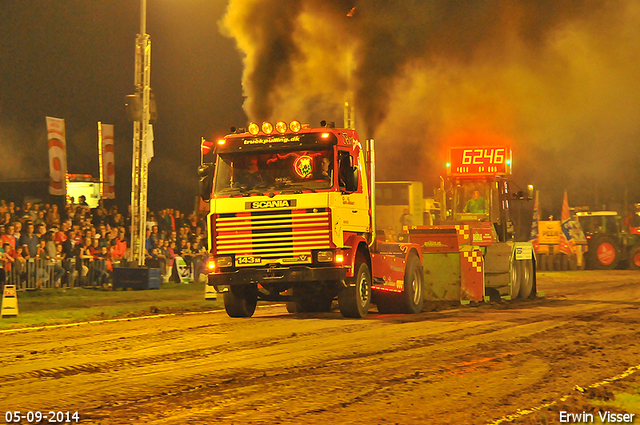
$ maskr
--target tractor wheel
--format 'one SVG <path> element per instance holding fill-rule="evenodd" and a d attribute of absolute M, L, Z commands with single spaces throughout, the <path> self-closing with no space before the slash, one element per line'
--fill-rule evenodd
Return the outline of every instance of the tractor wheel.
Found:
<path fill-rule="evenodd" d="M 588 252 L 590 252 L 590 264 L 592 268 L 602 270 L 611 270 L 616 268 L 620 260 L 620 253 L 617 244 L 613 238 L 609 236 L 603 235 L 594 240 Z"/>
<path fill-rule="evenodd" d="M 516 261 L 514 255 L 511 260 L 510 271 L 510 290 L 509 294 L 512 300 L 518 298 L 520 291 L 520 280 L 521 282 L 520 273 L 520 269 L 519 265 L 520 261 Z"/>
<path fill-rule="evenodd" d="M 255 311 L 257 304 L 257 298 L 258 294 L 256 285 L 231 285 L 229 291 L 225 292 L 223 298 L 226 312 L 231 317 L 251 317 Z"/>
<path fill-rule="evenodd" d="M 520 281 L 520 285 L 519 294 L 518 298 L 525 299 L 530 297 L 533 289 L 534 279 L 534 274 L 533 259 L 528 259 L 526 260 L 521 260 L 517 262 L 518 268 L 519 268 L 518 275 Z"/>
<path fill-rule="evenodd" d="M 640 246 L 635 246 L 637 247 L 632 248 L 629 255 L 629 269 L 636 270 L 640 270 Z"/>
<path fill-rule="evenodd" d="M 367 315 L 371 300 L 372 291 L 371 286 L 371 274 L 368 265 L 362 262 L 355 262 L 355 273 L 354 278 L 348 280 L 347 286 L 340 291 L 338 295 L 338 301 L 341 314 L 345 317 L 356 318 L 363 318 Z"/>

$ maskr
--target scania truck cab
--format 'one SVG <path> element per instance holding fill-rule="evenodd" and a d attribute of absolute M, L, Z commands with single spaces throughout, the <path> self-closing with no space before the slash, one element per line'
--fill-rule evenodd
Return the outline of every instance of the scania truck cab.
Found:
<path fill-rule="evenodd" d="M 258 300 L 286 302 L 290 312 L 329 312 L 336 297 L 343 317 L 365 317 L 371 302 L 378 304 L 378 311 L 419 312 L 423 304 L 423 277 L 420 248 L 414 244 L 378 242 L 375 235 L 375 202 L 371 195 L 375 190 L 373 142 L 363 144 L 354 130 L 334 128 L 323 122 L 320 128 L 306 128 L 295 121 L 290 123 L 278 122 L 274 127 L 271 123 L 253 124 L 229 134 L 217 142 L 215 165 L 201 172 L 205 180 L 213 178 L 210 185 L 204 184 L 203 199 L 210 198 L 209 245 L 212 258 L 209 267 L 208 283 L 224 296 L 225 309 L 231 317 L 248 317 L 253 315 Z"/>

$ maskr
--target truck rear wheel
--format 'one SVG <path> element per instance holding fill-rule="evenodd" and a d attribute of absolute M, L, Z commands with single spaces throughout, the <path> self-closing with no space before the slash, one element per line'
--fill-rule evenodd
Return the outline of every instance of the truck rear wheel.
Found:
<path fill-rule="evenodd" d="M 420 313 L 424 304 L 424 282 L 422 270 L 422 266 L 417 255 L 411 254 L 407 263 L 404 275 L 404 289 L 401 294 L 393 293 L 383 293 L 377 294 L 377 299 L 378 313 L 385 314 L 401 313 L 408 314 L 413 314 Z"/>
<path fill-rule="evenodd" d="M 349 280 L 346 287 L 341 290 L 338 295 L 339 306 L 342 316 L 353 318 L 362 318 L 366 316 L 371 302 L 371 274 L 368 265 L 362 262 L 355 262 L 355 273 L 354 278 Z"/>
<path fill-rule="evenodd" d="M 257 304 L 257 287 L 254 285 L 231 285 L 229 291 L 225 292 L 223 296 L 226 313 L 231 317 L 251 317 L 255 311 Z"/>
<path fill-rule="evenodd" d="M 382 314 L 391 314 L 395 313 L 414 314 L 421 312 L 424 305 L 424 297 L 423 270 L 418 255 L 411 254 L 406 264 L 403 292 L 399 294 L 395 293 L 383 293 L 377 294 L 377 302 L 378 312 Z"/>
<path fill-rule="evenodd" d="M 611 270 L 616 268 L 619 262 L 620 258 L 619 250 L 615 241 L 612 237 L 604 235 L 595 239 L 591 245 L 589 251 L 590 266 L 595 269 L 604 270 Z"/>
<path fill-rule="evenodd" d="M 629 269 L 636 270 L 640 270 L 640 247 L 635 247 L 630 251 L 629 258 Z"/>
<path fill-rule="evenodd" d="M 421 313 L 424 303 L 424 295 L 423 291 L 424 287 L 423 270 L 418 256 L 414 254 L 410 254 L 406 265 L 404 283 L 404 290 L 402 294 L 403 300 L 403 309 L 405 313 L 412 314 Z"/>

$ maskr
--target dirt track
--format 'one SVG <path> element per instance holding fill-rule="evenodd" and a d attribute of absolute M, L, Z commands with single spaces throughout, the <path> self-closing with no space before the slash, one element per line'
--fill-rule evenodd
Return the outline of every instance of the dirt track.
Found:
<path fill-rule="evenodd" d="M 0 415 L 8 410 L 35 411 L 79 411 L 82 424 L 201 424 L 212 423 L 349 424 L 486 424 L 525 409 L 560 400 L 564 395 L 576 393 L 574 386 L 586 387 L 640 364 L 640 272 L 608 272 L 539 273 L 538 289 L 546 292 L 546 298 L 531 301 L 444 309 L 415 315 L 378 315 L 373 308 L 366 320 L 343 319 L 337 311 L 327 314 L 289 315 L 283 305 L 261 306 L 252 319 L 230 319 L 222 312 L 176 316 L 0 334 Z M 536 422 L 539 415 L 516 417 L 516 423 Z M 640 383 L 640 371 L 628 378 Z M 584 406 L 577 402 L 573 406 L 579 413 Z M 548 423 L 559 423 L 553 412 Z"/>

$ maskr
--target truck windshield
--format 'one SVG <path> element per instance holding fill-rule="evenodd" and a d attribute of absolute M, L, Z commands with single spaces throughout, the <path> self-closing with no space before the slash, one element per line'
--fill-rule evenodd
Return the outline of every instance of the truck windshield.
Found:
<path fill-rule="evenodd" d="M 216 170 L 215 195 L 221 195 L 239 193 L 257 192 L 261 193 L 271 190 L 282 190 L 289 188 L 296 190 L 317 190 L 330 188 L 333 184 L 333 177 L 334 161 L 333 150 L 302 150 L 276 153 L 255 152 L 219 154 Z"/>

